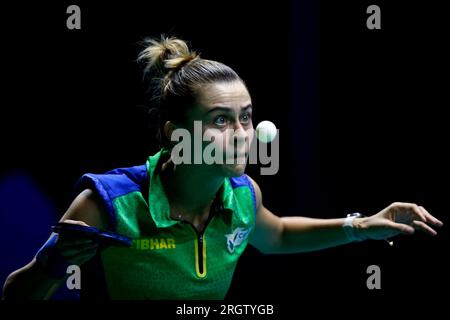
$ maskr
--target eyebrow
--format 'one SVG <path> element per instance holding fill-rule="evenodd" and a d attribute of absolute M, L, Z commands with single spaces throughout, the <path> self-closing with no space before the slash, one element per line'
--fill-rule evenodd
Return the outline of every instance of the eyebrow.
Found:
<path fill-rule="evenodd" d="M 229 107 L 219 106 L 217 106 L 207 111 L 206 114 L 207 114 L 211 113 L 215 111 L 219 111 L 230 112 L 231 108 Z M 250 104 L 246 106 L 241 108 L 241 111 L 247 111 L 247 110 L 252 108 L 252 105 Z"/>

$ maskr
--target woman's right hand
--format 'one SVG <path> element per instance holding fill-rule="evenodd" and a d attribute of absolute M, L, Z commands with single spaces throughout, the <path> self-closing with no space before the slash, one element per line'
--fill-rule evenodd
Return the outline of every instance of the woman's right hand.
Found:
<path fill-rule="evenodd" d="M 95 256 L 99 245 L 90 239 L 81 237 L 65 236 L 57 233 L 53 233 L 48 240 L 36 255 L 36 260 L 38 263 L 49 277 L 58 279 L 62 278 L 66 275 L 67 267 L 71 265 L 75 265 L 80 266 Z M 70 223 L 85 226 L 90 226 L 83 221 L 71 220 L 64 220 L 65 223 Z"/>
<path fill-rule="evenodd" d="M 71 265 L 76 265 L 80 266 L 96 255 L 99 246 L 90 239 L 82 238 L 75 239 L 72 237 L 60 236 L 54 232 L 46 243 L 31 262 L 19 269 L 14 271 L 7 277 L 3 290 L 3 299 L 46 299 L 50 298 L 67 275 L 67 267 Z M 83 226 L 92 226 L 101 229 L 108 227 L 108 214 L 101 202 L 93 190 L 89 189 L 85 189 L 77 196 L 61 219 L 61 222 L 77 224 Z"/>

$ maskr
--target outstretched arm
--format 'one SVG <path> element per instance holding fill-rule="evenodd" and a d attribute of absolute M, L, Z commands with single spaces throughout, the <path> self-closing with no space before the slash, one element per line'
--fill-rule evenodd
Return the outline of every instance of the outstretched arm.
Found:
<path fill-rule="evenodd" d="M 294 253 L 314 251 L 345 244 L 355 241 L 348 237 L 343 227 L 345 218 L 335 219 L 319 219 L 296 216 L 292 217 L 278 217 L 263 206 L 261 190 L 258 185 L 252 180 L 255 190 L 257 201 L 257 212 L 256 225 L 250 243 L 260 251 L 267 254 L 288 253 Z M 417 230 L 421 230 L 431 235 L 436 235 L 436 231 L 428 225 L 442 226 L 442 222 L 435 218 L 422 207 L 409 203 L 394 203 L 373 216 L 361 218 L 354 218 L 353 223 L 353 229 L 360 239 L 375 239 L 380 240 L 392 237 L 399 234 L 412 234 Z"/>

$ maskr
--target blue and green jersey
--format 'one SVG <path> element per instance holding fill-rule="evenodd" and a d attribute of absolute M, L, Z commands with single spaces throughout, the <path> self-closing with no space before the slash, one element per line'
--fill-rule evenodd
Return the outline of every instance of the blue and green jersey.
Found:
<path fill-rule="evenodd" d="M 87 278 L 92 282 L 86 285 L 95 294 L 94 298 L 101 296 L 113 299 L 223 299 L 228 291 L 237 262 L 247 245 L 249 237 L 255 224 L 256 201 L 253 186 L 247 175 L 234 178 L 225 178 L 212 206 L 208 221 L 203 233 L 199 233 L 190 223 L 171 218 L 169 203 L 160 179 L 161 165 L 170 155 L 170 150 L 163 148 L 158 153 L 149 157 L 145 165 L 116 169 L 105 174 L 84 174 L 80 180 L 79 189 L 90 188 L 97 192 L 106 208 L 109 216 L 109 230 L 125 235 L 133 239 L 133 246 L 129 248 L 121 247 L 109 247 L 101 251 L 96 258 L 85 266 Z"/>

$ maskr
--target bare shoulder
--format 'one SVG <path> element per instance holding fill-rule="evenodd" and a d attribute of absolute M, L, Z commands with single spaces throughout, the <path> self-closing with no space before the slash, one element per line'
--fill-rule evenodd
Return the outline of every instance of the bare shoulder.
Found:
<path fill-rule="evenodd" d="M 64 214 L 60 221 L 70 220 L 81 221 L 87 224 L 87 225 L 99 228 L 106 228 L 108 224 L 108 216 L 106 210 L 99 197 L 93 190 L 89 189 L 85 189 L 75 198 L 67 210 Z"/>

